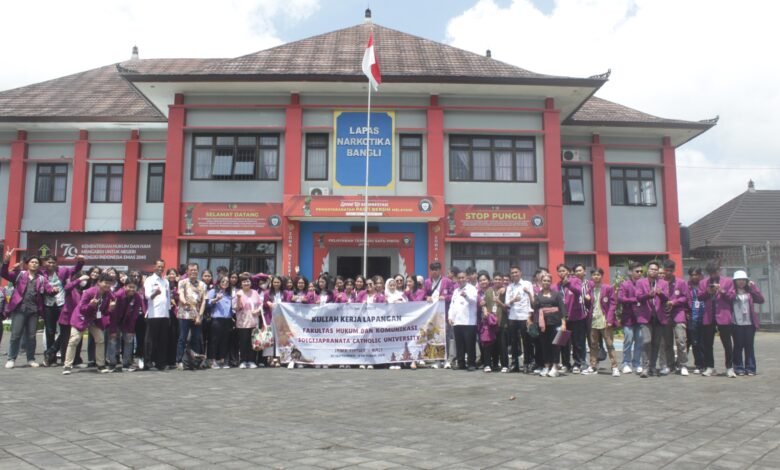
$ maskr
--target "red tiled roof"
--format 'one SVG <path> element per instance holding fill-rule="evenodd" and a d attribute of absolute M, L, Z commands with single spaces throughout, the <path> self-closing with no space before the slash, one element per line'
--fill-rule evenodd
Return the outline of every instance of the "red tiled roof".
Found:
<path fill-rule="evenodd" d="M 644 125 L 650 127 L 674 127 L 707 129 L 715 125 L 718 119 L 703 121 L 690 121 L 657 117 L 617 103 L 593 96 L 582 105 L 564 124 L 583 125 L 597 125 L 601 124 L 612 125 Z"/>
<path fill-rule="evenodd" d="M 0 121 L 59 121 L 84 122 L 88 121 L 135 122 L 165 122 L 166 118 L 152 105 L 126 80 L 120 76 L 114 64 L 27 86 L 0 92 Z"/>
<path fill-rule="evenodd" d="M 780 190 L 758 190 L 754 192 L 747 191 L 730 200 L 689 226 L 691 249 L 710 247 L 721 247 L 762 244 L 768 240 L 775 241 L 780 240 L 780 213 L 777 209 L 780 205 Z"/>

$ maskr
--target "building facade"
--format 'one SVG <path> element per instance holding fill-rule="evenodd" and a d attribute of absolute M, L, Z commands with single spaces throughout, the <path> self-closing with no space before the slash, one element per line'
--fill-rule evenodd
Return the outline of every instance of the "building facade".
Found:
<path fill-rule="evenodd" d="M 712 127 L 716 121 L 694 122 L 659 118 L 593 96 L 608 79 L 608 74 L 582 78 L 543 75 L 374 24 L 365 23 L 233 59 L 133 59 L 86 72 L 0 93 L 0 184 L 1 230 L 5 247 L 25 247 L 28 251 L 55 252 L 65 261 L 77 253 L 110 264 L 145 270 L 158 254 L 172 266 L 190 260 L 212 268 L 223 265 L 237 271 L 292 273 L 297 267 L 309 277 L 324 272 L 352 275 L 361 271 L 366 151 L 369 155 L 369 273 L 427 273 L 428 262 L 506 272 L 511 264 L 519 264 L 525 272 L 566 261 L 608 267 L 627 257 L 681 257 L 674 149 Z M 371 128 L 366 127 L 367 82 L 359 67 L 369 32 L 373 31 L 384 84 L 372 97 Z"/>

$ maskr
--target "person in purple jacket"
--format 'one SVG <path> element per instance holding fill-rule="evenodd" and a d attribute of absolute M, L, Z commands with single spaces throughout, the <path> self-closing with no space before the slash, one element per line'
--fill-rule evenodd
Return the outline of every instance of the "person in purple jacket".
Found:
<path fill-rule="evenodd" d="M 581 279 L 573 275 L 569 267 L 564 264 L 560 264 L 556 268 L 560 281 L 552 288 L 562 293 L 568 314 L 567 328 L 571 333 L 571 346 L 565 346 L 561 348 L 562 372 L 569 370 L 576 374 L 580 373 L 582 366 L 586 364 L 585 351 L 585 340 L 587 329 L 587 314 L 584 310 L 581 302 L 583 283 Z"/>
<path fill-rule="evenodd" d="M 52 288 L 39 271 L 40 263 L 40 257 L 32 256 L 25 260 L 26 269 L 9 271 L 10 260 L 15 250 L 11 249 L 5 255 L 0 273 L 3 278 L 14 284 L 14 290 L 10 300 L 6 306 L 6 316 L 11 317 L 11 339 L 8 352 L 8 360 L 5 366 L 9 370 L 15 367 L 15 362 L 19 352 L 22 339 L 25 338 L 27 365 L 34 368 L 40 365 L 35 361 L 36 341 L 36 334 L 38 317 L 44 315 L 44 294 L 53 295 L 59 293 L 59 288 Z"/>
<path fill-rule="evenodd" d="M 45 335 L 47 351 L 43 355 L 43 365 L 48 367 L 49 363 L 56 360 L 56 353 L 52 358 L 51 351 L 57 351 L 55 343 L 58 322 L 60 314 L 65 302 L 65 296 L 64 285 L 74 274 L 82 269 L 84 262 L 84 257 L 80 255 L 76 257 L 76 265 L 71 267 L 57 266 L 57 257 L 53 255 L 44 256 L 44 268 L 41 273 L 52 288 L 57 288 L 57 293 L 54 295 L 48 295 L 44 296 L 44 309 L 45 313 L 44 317 Z"/>
<path fill-rule="evenodd" d="M 443 275 L 441 262 L 435 261 L 429 264 L 429 278 L 425 279 L 423 286 L 427 302 L 435 302 L 441 300 L 445 300 L 445 328 L 447 357 L 443 367 L 450 370 L 452 361 L 456 355 L 453 330 L 448 320 L 448 314 L 452 293 L 455 288 L 454 283 L 447 277 Z M 438 368 L 440 364 L 433 364 L 432 368 Z"/>
<path fill-rule="evenodd" d="M 734 346 L 733 365 L 736 373 L 729 377 L 744 376 L 754 376 L 756 372 L 756 362 L 754 350 L 754 341 L 755 333 L 760 324 L 758 315 L 754 305 L 764 303 L 764 299 L 757 285 L 749 280 L 745 271 L 736 271 L 734 275 L 734 287 L 727 292 L 727 297 L 733 301 L 733 332 Z"/>
<path fill-rule="evenodd" d="M 598 375 L 598 358 L 602 339 L 605 343 L 612 370 L 612 376 L 617 377 L 621 376 L 615 356 L 613 341 L 613 331 L 616 325 L 615 316 L 615 299 L 612 286 L 601 283 L 605 270 L 597 267 L 591 271 L 591 280 L 587 306 L 592 316 L 591 330 L 589 334 L 590 356 L 590 366 L 581 373 L 585 375 Z"/>
<path fill-rule="evenodd" d="M 95 354 L 98 371 L 102 373 L 110 372 L 105 366 L 104 328 L 110 324 L 110 315 L 115 310 L 116 299 L 110 288 L 115 280 L 107 273 L 101 273 L 97 285 L 84 291 L 77 307 L 73 312 L 71 318 L 71 335 L 69 339 L 63 371 L 63 375 L 71 375 L 76 348 L 81 342 L 85 329 L 94 338 L 96 346 Z"/>
<path fill-rule="evenodd" d="M 660 375 L 657 362 L 665 327 L 668 322 L 666 314 L 662 308 L 667 300 L 668 284 L 659 277 L 660 264 L 656 261 L 650 261 L 647 266 L 647 277 L 640 279 L 636 284 L 636 296 L 639 306 L 636 312 L 636 318 L 642 331 L 642 351 L 641 356 L 642 366 L 641 379 L 653 375 Z"/>
<path fill-rule="evenodd" d="M 409 302 L 425 301 L 426 297 L 426 293 L 424 288 L 420 286 L 419 282 L 417 280 L 417 276 L 411 275 L 406 278 L 405 282 L 405 286 L 404 295 Z"/>
<path fill-rule="evenodd" d="M 714 340 L 716 324 L 724 351 L 727 375 L 735 375 L 732 366 L 732 355 L 733 351 L 732 336 L 732 313 L 733 305 L 727 294 L 733 287 L 733 280 L 720 274 L 720 265 L 716 262 L 709 262 L 706 267 L 708 276 L 701 280 L 699 288 L 700 298 L 704 305 L 704 310 L 702 322 L 702 346 L 704 354 L 704 363 L 705 369 L 701 375 L 707 377 L 715 375 L 714 362 Z"/>
<path fill-rule="evenodd" d="M 675 277 L 676 265 L 675 260 L 667 259 L 664 263 L 664 278 L 668 285 L 667 300 L 664 306 L 664 311 L 668 317 L 667 329 L 664 334 L 664 341 L 674 338 L 674 346 L 671 341 L 665 342 L 664 347 L 666 355 L 666 362 L 668 367 L 676 368 L 682 376 L 688 376 L 687 361 L 687 321 L 688 295 L 688 284 L 684 279 Z M 675 361 L 674 350 L 676 346 L 677 356 Z"/>
<path fill-rule="evenodd" d="M 623 327 L 624 338 L 623 345 L 623 361 L 622 373 L 626 374 L 634 372 L 641 375 L 642 369 L 640 364 L 641 346 L 642 342 L 641 329 L 640 325 L 636 322 L 636 311 L 639 305 L 636 296 L 636 284 L 642 277 L 643 273 L 642 264 L 635 262 L 629 265 L 629 279 L 622 282 L 618 291 L 618 301 L 622 306 L 621 322 Z"/>
<path fill-rule="evenodd" d="M 135 337 L 135 325 L 137 320 L 144 313 L 142 297 L 137 290 L 138 286 L 134 278 L 127 278 L 124 287 L 115 292 L 116 306 L 110 315 L 110 322 L 106 330 L 108 334 L 107 360 L 110 372 L 115 371 L 120 372 L 124 369 L 129 372 L 137 370 L 133 364 L 133 345 Z M 120 345 L 122 346 L 122 363 L 118 365 L 117 361 Z"/>

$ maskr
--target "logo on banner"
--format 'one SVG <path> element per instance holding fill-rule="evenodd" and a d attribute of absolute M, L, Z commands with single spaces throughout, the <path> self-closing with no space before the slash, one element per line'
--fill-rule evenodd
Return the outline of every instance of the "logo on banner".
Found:
<path fill-rule="evenodd" d="M 335 119 L 336 136 L 334 140 L 336 161 L 335 170 L 335 187 L 364 187 L 366 183 L 365 176 L 366 157 L 370 159 L 368 186 L 386 188 L 392 187 L 394 183 L 393 145 L 394 139 L 394 112 L 371 112 L 370 127 L 367 121 L 367 112 L 344 112 L 338 111 L 334 113 Z"/>

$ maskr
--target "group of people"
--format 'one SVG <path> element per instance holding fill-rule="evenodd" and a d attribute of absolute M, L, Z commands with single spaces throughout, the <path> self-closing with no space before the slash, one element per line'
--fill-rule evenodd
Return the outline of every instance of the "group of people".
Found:
<path fill-rule="evenodd" d="M 59 267 L 55 257 L 31 257 L 11 268 L 12 250 L 6 253 L 0 273 L 13 289 L 0 297 L 0 316 L 11 319 L 11 337 L 6 368 L 15 368 L 22 344 L 26 348 L 27 366 L 40 367 L 35 358 L 38 317 L 44 318 L 46 343 L 42 366 L 56 366 L 60 358 L 65 376 L 82 363 L 103 372 L 184 368 L 183 360 L 193 354 L 207 359 L 197 364 L 215 369 L 234 368 L 281 367 L 273 345 L 258 351 L 252 333 L 271 328 L 274 305 L 283 302 L 308 304 L 355 303 L 444 302 L 447 326 L 447 360 L 429 366 L 491 372 L 521 372 L 554 378 L 565 373 L 596 375 L 601 361 L 609 357 L 612 376 L 634 373 L 642 377 L 671 374 L 689 375 L 688 350 L 692 351 L 694 374 L 715 375 L 713 347 L 716 330 L 724 347 L 726 376 L 756 375 L 754 336 L 759 323 L 755 305 L 764 302 L 760 289 L 740 270 L 731 278 L 721 276 L 717 263 L 708 264 L 705 276 L 700 268 L 690 268 L 687 280 L 677 276 L 674 260 L 629 265 L 628 279 L 614 285 L 604 282 L 604 270 L 595 267 L 587 274 L 584 265 L 558 265 L 555 277 L 542 267 L 527 281 L 518 266 L 512 266 L 508 274 L 453 268 L 445 275 L 439 262 L 430 263 L 430 276 L 400 274 L 386 280 L 380 276 L 345 278 L 324 273 L 311 282 L 303 276 L 285 277 L 266 274 L 235 273 L 219 267 L 215 274 L 193 263 L 166 271 L 164 261 L 158 259 L 150 275 L 94 267 L 81 272 L 85 260 L 80 256 L 73 267 Z M 616 332 L 623 332 L 622 364 L 618 362 L 613 343 Z M 82 360 L 82 339 L 88 333 L 87 362 Z M 417 369 L 418 361 L 410 361 L 406 366 Z"/>

